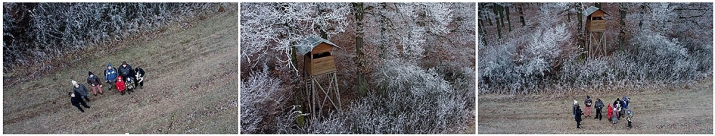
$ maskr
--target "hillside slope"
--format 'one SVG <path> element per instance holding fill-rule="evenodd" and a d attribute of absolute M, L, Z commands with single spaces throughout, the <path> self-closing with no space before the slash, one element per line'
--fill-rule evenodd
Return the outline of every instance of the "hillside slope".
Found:
<path fill-rule="evenodd" d="M 17 134 L 22 133 L 238 133 L 238 84 L 237 50 L 238 24 L 237 11 L 231 11 L 182 26 L 175 26 L 155 34 L 156 38 L 151 40 L 140 39 L 128 42 L 123 49 L 113 52 L 100 51 L 89 58 L 84 58 L 85 62 L 78 62 L 68 68 L 56 71 L 38 80 L 21 83 L 3 89 L 3 133 Z M 142 67 L 147 73 L 146 81 L 143 89 L 138 89 L 130 95 L 119 95 L 116 89 L 108 91 L 105 83 L 105 95 L 89 96 L 92 101 L 87 104 L 92 107 L 83 114 L 71 105 L 67 92 L 71 91 L 71 79 L 75 80 L 86 85 L 87 70 L 103 77 L 102 72 L 108 62 L 116 66 L 125 60 L 134 67 Z"/>

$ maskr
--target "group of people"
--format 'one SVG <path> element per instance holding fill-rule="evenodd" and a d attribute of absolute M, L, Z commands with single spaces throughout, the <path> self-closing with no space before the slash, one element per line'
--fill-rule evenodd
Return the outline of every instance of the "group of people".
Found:
<path fill-rule="evenodd" d="M 610 102 L 607 106 L 608 110 L 607 114 L 607 118 L 611 123 L 616 124 L 621 117 L 625 116 L 628 122 L 626 127 L 632 128 L 632 120 L 631 122 L 632 115 L 632 111 L 628 108 L 630 101 L 629 97 L 623 96 L 623 99 L 617 98 L 612 105 Z M 574 100 L 573 107 L 572 106 L 574 119 L 577 123 L 577 128 L 580 128 L 581 122 L 582 120 L 581 115 L 585 116 L 586 118 L 590 117 L 591 110 L 592 104 L 596 109 L 596 116 L 593 118 L 601 120 L 602 116 L 601 112 L 604 104 L 600 98 L 596 99 L 595 106 L 589 95 L 584 102 L 585 106 L 585 113 L 581 110 L 578 101 Z"/>
<path fill-rule="evenodd" d="M 143 88 L 143 78 L 145 73 L 143 69 L 140 68 L 132 69 L 131 65 L 127 64 L 124 60 L 119 68 L 120 69 L 115 68 L 108 62 L 107 67 L 104 71 L 104 77 L 105 83 L 108 83 L 110 91 L 113 84 L 121 94 L 123 95 L 128 91 L 130 95 L 133 91 L 134 87 L 138 87 Z M 72 79 L 73 88 L 73 92 L 69 92 L 69 96 L 71 97 L 71 103 L 76 107 L 82 112 L 84 112 L 81 106 L 87 108 L 91 108 L 85 103 L 85 99 L 88 103 L 90 100 L 88 97 L 88 89 L 82 84 Z M 100 95 L 104 95 L 102 89 L 103 85 L 99 78 L 93 73 L 89 70 L 87 80 L 87 84 L 91 85 L 91 88 L 94 96 L 97 96 L 98 91 Z"/>

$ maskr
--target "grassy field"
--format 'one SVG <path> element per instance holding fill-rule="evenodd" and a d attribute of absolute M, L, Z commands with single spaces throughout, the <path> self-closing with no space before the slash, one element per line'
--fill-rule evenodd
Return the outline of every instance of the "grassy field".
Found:
<path fill-rule="evenodd" d="M 231 11 L 195 21 L 178 23 L 174 26 L 170 26 L 147 37 L 152 38 L 131 39 L 120 48 L 115 50 L 110 49 L 98 51 L 65 68 L 53 72 L 36 80 L 3 87 L 3 132 L 7 134 L 41 133 L 238 133 L 238 24 L 237 11 Z M 91 108 L 82 113 L 70 104 L 70 99 L 66 94 L 72 91 L 70 80 L 75 80 L 86 85 L 87 72 L 91 71 L 103 78 L 102 72 L 108 62 L 117 67 L 122 61 L 126 61 L 134 67 L 142 67 L 147 73 L 144 89 L 138 89 L 130 95 L 119 95 L 116 89 L 108 91 L 106 83 L 104 87 L 105 95 L 91 96 L 88 104 Z"/>
<path fill-rule="evenodd" d="M 572 113 L 571 106 L 574 100 L 578 100 L 582 110 L 586 95 L 590 95 L 592 99 L 599 98 L 606 104 L 611 103 L 617 98 L 623 97 L 624 94 L 586 93 L 567 95 L 561 98 L 550 96 L 535 95 L 529 96 L 494 95 L 478 95 L 478 133 L 483 134 L 498 134 L 511 133 L 526 134 L 579 133 L 601 133 L 612 134 L 616 133 L 681 134 L 713 134 L 713 83 L 712 78 L 684 86 L 657 87 L 653 89 L 639 89 L 626 94 L 632 101 L 629 107 L 633 112 L 633 129 L 626 128 L 627 121 L 623 117 L 616 125 L 608 122 L 605 107 L 603 112 L 604 120 L 593 119 L 596 110 L 592 108 L 592 117 L 583 119 L 581 129 L 577 129 Z"/>

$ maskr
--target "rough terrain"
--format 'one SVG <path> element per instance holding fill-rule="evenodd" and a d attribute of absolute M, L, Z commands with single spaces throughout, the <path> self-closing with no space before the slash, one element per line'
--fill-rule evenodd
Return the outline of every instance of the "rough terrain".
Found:
<path fill-rule="evenodd" d="M 574 100 L 578 100 L 582 110 L 586 107 L 582 104 L 588 94 L 593 98 L 601 98 L 605 105 L 611 103 L 617 98 L 621 98 L 624 94 L 615 93 L 593 92 L 570 94 L 565 97 L 556 97 L 544 95 L 519 96 L 507 95 L 478 95 L 478 133 L 483 134 L 502 134 L 507 133 L 530 134 L 579 133 L 597 133 L 616 134 L 620 133 L 677 134 L 713 134 L 713 81 L 711 77 L 710 79 L 694 82 L 690 85 L 657 87 L 650 89 L 634 89 L 630 91 L 618 91 L 622 92 L 628 92 L 627 96 L 631 98 L 631 103 L 629 107 L 633 112 L 633 128 L 627 128 L 625 118 L 620 119 L 617 124 L 611 124 L 606 118 L 606 107 L 603 112 L 603 120 L 592 119 L 595 115 L 595 109 L 592 109 L 592 117 L 583 119 L 581 129 L 576 129 L 576 123 L 573 118 L 571 106 Z"/>
<path fill-rule="evenodd" d="M 145 38 L 129 40 L 123 43 L 125 47 L 115 51 L 109 49 L 96 52 L 65 68 L 53 72 L 36 80 L 3 87 L 3 133 L 15 134 L 34 133 L 81 133 L 221 133 L 238 133 L 238 22 L 237 10 L 189 22 L 180 22 Z M 134 67 L 142 67 L 147 73 L 144 89 L 138 89 L 130 95 L 119 95 L 116 89 L 107 90 L 107 83 L 104 87 L 104 95 L 90 96 L 91 101 L 87 104 L 92 107 L 83 114 L 71 104 L 67 93 L 71 91 L 71 79 L 75 80 L 86 85 L 87 72 L 91 71 L 103 79 L 102 72 L 108 62 L 117 67 L 122 61 L 126 61 Z"/>

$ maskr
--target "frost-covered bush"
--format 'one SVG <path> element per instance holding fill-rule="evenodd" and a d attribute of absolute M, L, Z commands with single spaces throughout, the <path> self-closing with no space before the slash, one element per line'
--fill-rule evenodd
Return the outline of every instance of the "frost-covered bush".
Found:
<path fill-rule="evenodd" d="M 241 133 L 265 133 L 271 129 L 271 126 L 265 124 L 273 124 L 272 120 L 280 113 L 280 103 L 285 97 L 281 91 L 282 90 L 280 80 L 269 76 L 269 71 L 265 65 L 263 71 L 253 72 L 251 77 L 249 78 L 240 85 L 241 94 Z"/>
<path fill-rule="evenodd" d="M 643 33 L 631 39 L 634 48 L 630 51 L 619 51 L 610 56 L 584 61 L 577 59 L 576 56 L 571 56 L 564 64 L 560 77 L 560 82 L 577 86 L 596 85 L 611 85 L 618 83 L 629 82 L 630 84 L 653 83 L 671 83 L 698 79 L 707 76 L 712 70 L 711 46 L 697 46 L 701 48 L 690 51 L 686 48 L 676 38 L 668 38 L 658 33 Z"/>
<path fill-rule="evenodd" d="M 664 80 L 668 81 L 685 80 L 690 80 L 702 75 L 696 70 L 700 67 L 701 63 L 696 61 L 701 59 L 693 57 L 703 57 L 703 55 L 697 55 L 693 56 L 678 40 L 677 38 L 668 38 L 657 33 L 655 34 L 643 34 L 633 39 L 633 42 L 636 47 L 636 51 L 634 54 L 634 60 L 638 66 L 642 67 L 641 77 L 651 80 Z M 704 73 L 710 71 L 700 71 Z M 703 52 L 694 52 L 698 54 Z M 707 66 L 712 64 L 703 64 Z"/>
<path fill-rule="evenodd" d="M 473 89 L 455 89 L 439 74 L 433 69 L 425 70 L 414 65 L 394 61 L 390 61 L 390 65 L 380 70 L 373 76 L 382 78 L 375 80 L 384 92 L 374 92 L 363 98 L 355 102 L 351 103 L 348 110 L 334 114 L 321 121 L 314 120 L 308 130 L 311 133 L 368 133 L 372 134 L 387 133 L 461 133 L 466 129 L 465 125 L 470 120 L 474 120 L 474 105 L 468 103 L 473 103 L 475 99 Z"/>
<path fill-rule="evenodd" d="M 570 39 L 570 35 L 563 23 L 554 27 L 542 27 L 546 30 L 538 30 L 530 35 L 521 36 L 529 41 L 525 48 L 519 48 L 516 41 L 507 42 L 502 45 L 484 47 L 480 47 L 481 54 L 479 59 L 480 63 L 479 69 L 481 78 L 479 82 L 483 88 L 489 88 L 490 86 L 502 88 L 500 91 L 511 91 L 512 94 L 523 88 L 535 88 L 545 80 L 549 73 L 556 70 L 553 66 L 561 59 L 560 55 L 562 51 L 561 46 L 568 45 L 568 40 Z"/>
<path fill-rule="evenodd" d="M 463 133 L 467 128 L 467 123 L 474 119 L 474 103 L 475 97 L 473 85 L 469 89 L 467 83 L 458 83 L 464 80 L 468 80 L 474 76 L 461 78 L 451 84 L 434 69 L 424 69 L 414 65 L 392 60 L 389 66 L 379 69 L 375 76 L 380 78 L 375 81 L 383 91 L 373 91 L 366 96 L 352 102 L 342 111 L 335 111 L 321 119 L 311 119 L 306 127 L 297 127 L 293 121 L 295 114 L 288 112 L 282 113 L 278 122 L 277 133 L 327 133 L 331 134 L 342 133 L 375 134 L 386 134 Z M 472 69 L 463 69 L 466 75 L 474 74 Z M 452 84 L 459 86 L 455 88 Z"/>
<path fill-rule="evenodd" d="M 223 7 L 225 11 L 235 7 L 228 3 L 3 3 L 3 33 L 4 63 L 3 67 L 7 70 L 16 66 L 31 64 L 48 60 L 91 46 L 122 40 L 139 33 L 155 30 L 173 22 L 181 21 L 188 17 L 211 14 L 219 11 L 219 7 Z"/>
<path fill-rule="evenodd" d="M 628 12 L 627 23 L 639 25 L 639 27 L 625 28 L 627 46 L 617 49 L 607 49 L 606 55 L 588 59 L 582 57 L 582 52 L 576 49 L 581 46 L 571 38 L 577 30 L 572 27 L 577 26 L 573 21 L 567 23 L 566 18 L 561 11 L 569 10 L 561 3 L 547 3 L 540 6 L 540 12 L 532 12 L 534 17 L 527 17 L 527 27 L 516 28 L 503 39 L 497 39 L 492 36 L 484 36 L 491 39 L 478 39 L 485 42 L 479 42 L 479 71 L 478 80 L 480 93 L 495 93 L 526 94 L 545 90 L 554 91 L 589 89 L 607 90 L 611 88 L 659 84 L 680 83 L 700 79 L 712 74 L 712 18 L 706 17 L 712 15 L 712 3 L 699 4 L 657 3 L 635 4 L 624 4 L 625 7 L 647 8 L 644 12 Z M 489 17 L 496 16 L 491 13 L 485 13 Z M 692 9 L 681 11 L 675 9 Z M 485 8 L 484 12 L 492 12 Z M 482 28 L 482 33 L 488 29 Z M 557 16 L 556 18 L 545 16 Z M 484 46 L 488 42 L 490 46 Z"/>

